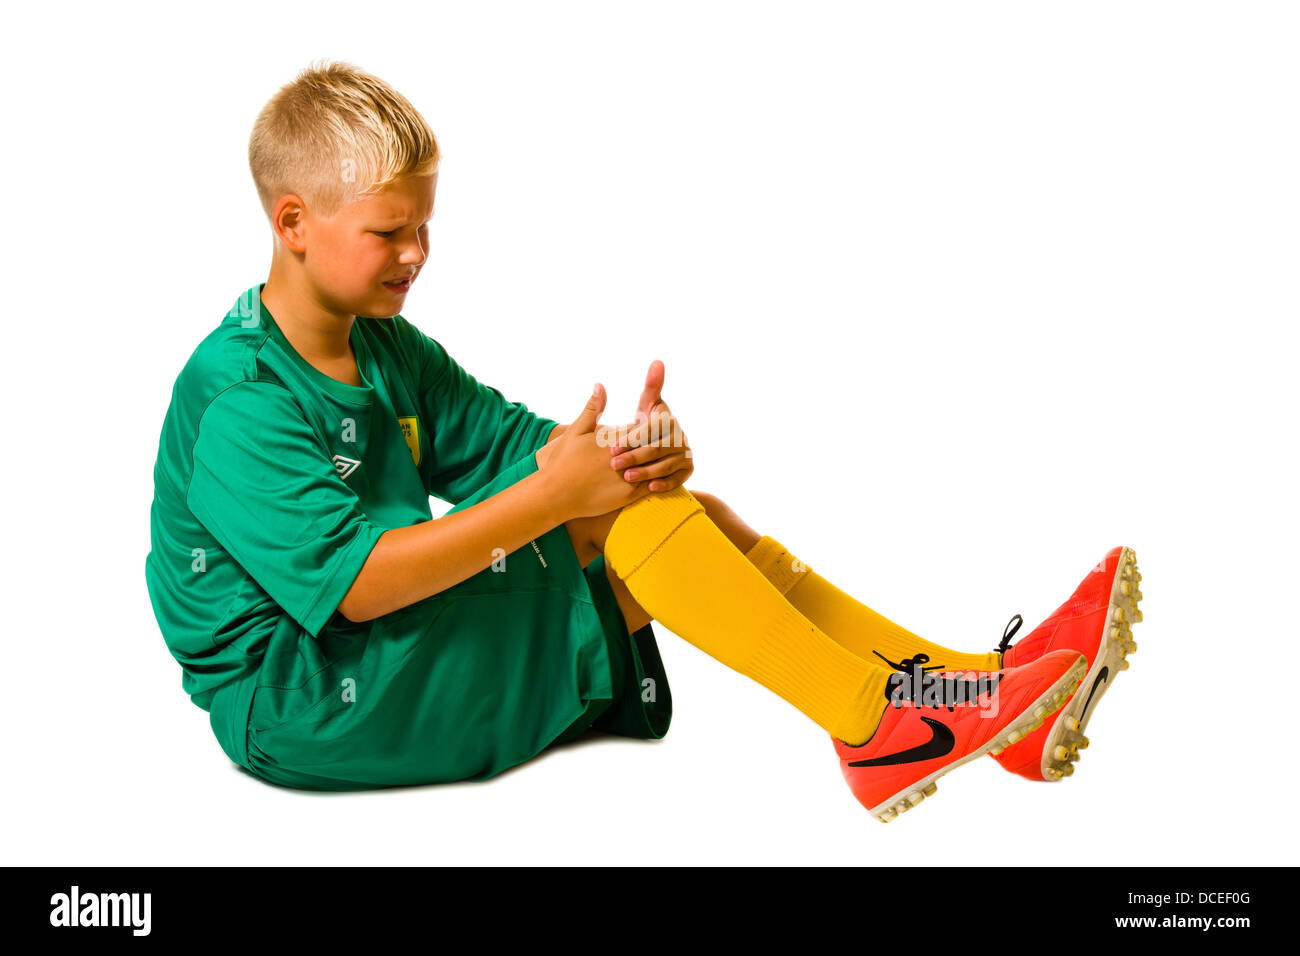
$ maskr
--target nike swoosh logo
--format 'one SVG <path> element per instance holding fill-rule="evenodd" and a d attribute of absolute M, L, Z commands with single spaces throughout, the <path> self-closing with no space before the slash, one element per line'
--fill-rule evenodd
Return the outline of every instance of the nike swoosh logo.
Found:
<path fill-rule="evenodd" d="M 921 761 L 943 756 L 951 752 L 955 745 L 955 737 L 951 729 L 942 723 L 927 717 L 920 718 L 931 730 L 932 736 L 930 740 L 920 745 L 890 755 L 850 762 L 847 766 L 860 767 L 889 766 Z"/>
<path fill-rule="evenodd" d="M 1103 666 L 1092 686 L 1088 697 L 1079 719 L 1081 723 L 1086 719 L 1086 716 L 1095 694 L 1099 685 L 1107 681 L 1109 672 L 1108 667 Z"/>

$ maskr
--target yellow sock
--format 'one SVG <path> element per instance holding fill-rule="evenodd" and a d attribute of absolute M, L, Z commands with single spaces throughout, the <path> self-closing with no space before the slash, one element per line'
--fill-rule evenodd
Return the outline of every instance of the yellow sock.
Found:
<path fill-rule="evenodd" d="M 724 664 L 777 694 L 834 736 L 854 745 L 865 742 L 874 732 L 887 704 L 886 688 L 891 672 L 882 662 L 865 660 L 831 639 L 789 603 L 708 517 L 699 501 L 681 486 L 671 491 L 649 495 L 622 509 L 605 541 L 605 559 L 638 602 L 655 620 Z"/>
<path fill-rule="evenodd" d="M 862 604 L 820 576 L 772 537 L 764 535 L 745 555 L 774 587 L 800 612 L 836 641 L 860 657 L 879 661 L 878 654 L 896 663 L 922 652 L 930 658 L 927 666 L 939 666 L 956 670 L 998 670 L 1001 666 L 1000 654 L 992 651 L 987 653 L 964 653 L 927 641 Z"/>

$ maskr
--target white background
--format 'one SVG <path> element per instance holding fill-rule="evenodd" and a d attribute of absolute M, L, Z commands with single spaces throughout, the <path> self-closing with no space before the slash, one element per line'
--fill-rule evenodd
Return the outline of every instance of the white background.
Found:
<path fill-rule="evenodd" d="M 1284 3 L 442 4 L 223 4 L 220 10 L 70 5 L 7 15 L 6 229 L 6 604 L 1 708 L 6 776 L 0 834 L 6 862 L 47 864 L 448 863 L 1235 864 L 1293 860 L 1296 457 L 1297 254 L 1300 250 L 1300 19 Z M 785 702 L 660 628 L 676 712 L 663 742 L 603 738 L 552 751 L 489 782 L 322 796 L 268 787 L 239 772 L 222 753 L 161 640 L 144 584 L 154 457 L 175 375 L 241 291 L 267 277 L 272 242 L 246 166 L 247 135 L 262 103 L 316 57 L 344 58 L 394 84 L 423 112 L 444 149 L 429 263 L 403 312 L 478 377 L 545 416 L 571 422 L 598 379 L 611 393 L 605 422 L 628 421 L 651 359 L 667 363 L 665 397 L 688 430 L 698 467 L 688 487 L 715 493 L 843 589 L 918 633 L 959 649 L 989 650 L 1017 611 L 1032 629 L 1115 544 L 1135 547 L 1145 581 L 1138 655 L 1097 712 L 1077 774 L 1057 785 L 1027 783 L 984 758 L 950 773 L 921 807 L 882 827 L 848 793 L 827 734 Z"/>

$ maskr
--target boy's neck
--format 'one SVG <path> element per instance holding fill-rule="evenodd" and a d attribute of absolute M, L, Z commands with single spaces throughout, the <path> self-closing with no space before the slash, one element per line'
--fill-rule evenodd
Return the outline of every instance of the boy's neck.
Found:
<path fill-rule="evenodd" d="M 274 269 L 261 291 L 261 300 L 286 338 L 298 353 L 311 364 L 336 365 L 353 358 L 349 335 L 356 316 L 338 314 L 324 308 L 304 289 L 278 275 Z"/>

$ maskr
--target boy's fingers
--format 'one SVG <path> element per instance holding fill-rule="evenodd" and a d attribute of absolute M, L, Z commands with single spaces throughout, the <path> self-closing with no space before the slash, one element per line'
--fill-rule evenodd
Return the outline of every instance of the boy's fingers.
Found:
<path fill-rule="evenodd" d="M 689 446 L 661 445 L 655 444 L 646 446 L 617 454 L 610 459 L 611 468 L 617 470 L 650 465 L 656 462 L 671 458 L 692 458 L 693 454 Z"/>
<path fill-rule="evenodd" d="M 663 478 L 693 465 L 688 466 L 684 455 L 668 455 L 632 469 L 625 468 L 623 472 L 625 480 L 634 481 Z"/>
<path fill-rule="evenodd" d="M 649 483 L 655 486 L 654 491 L 666 490 L 683 485 L 694 473 L 694 464 L 686 459 L 676 470 L 665 476 L 650 479 Z"/>
<path fill-rule="evenodd" d="M 573 424 L 574 429 L 579 433 L 594 432 L 597 421 L 603 410 L 606 398 L 603 387 L 600 383 L 596 383 L 592 394 L 581 412 Z"/>
<path fill-rule="evenodd" d="M 644 446 L 636 449 L 622 451 L 611 458 L 611 467 L 617 470 L 647 463 L 654 460 L 661 450 L 654 446 Z"/>
<path fill-rule="evenodd" d="M 684 440 L 684 435 L 679 424 L 671 413 L 666 411 L 656 411 L 650 418 L 634 425 L 624 426 L 626 430 L 624 438 L 620 445 L 620 451 L 652 444 L 671 444 L 675 437 L 682 436 L 680 440 Z"/>
<path fill-rule="evenodd" d="M 663 449 L 686 449 L 689 445 L 688 439 L 675 419 L 669 418 L 663 422 L 651 441 L 652 436 L 644 426 L 628 434 L 618 446 L 612 449 L 612 458 L 621 458 L 628 462 L 638 463 L 647 460 L 646 456 L 652 455 Z"/>
<path fill-rule="evenodd" d="M 680 486 L 689 478 L 689 473 L 684 471 L 679 471 L 666 478 L 660 478 L 652 480 L 648 483 L 652 492 L 657 492 L 668 491 Z"/>

